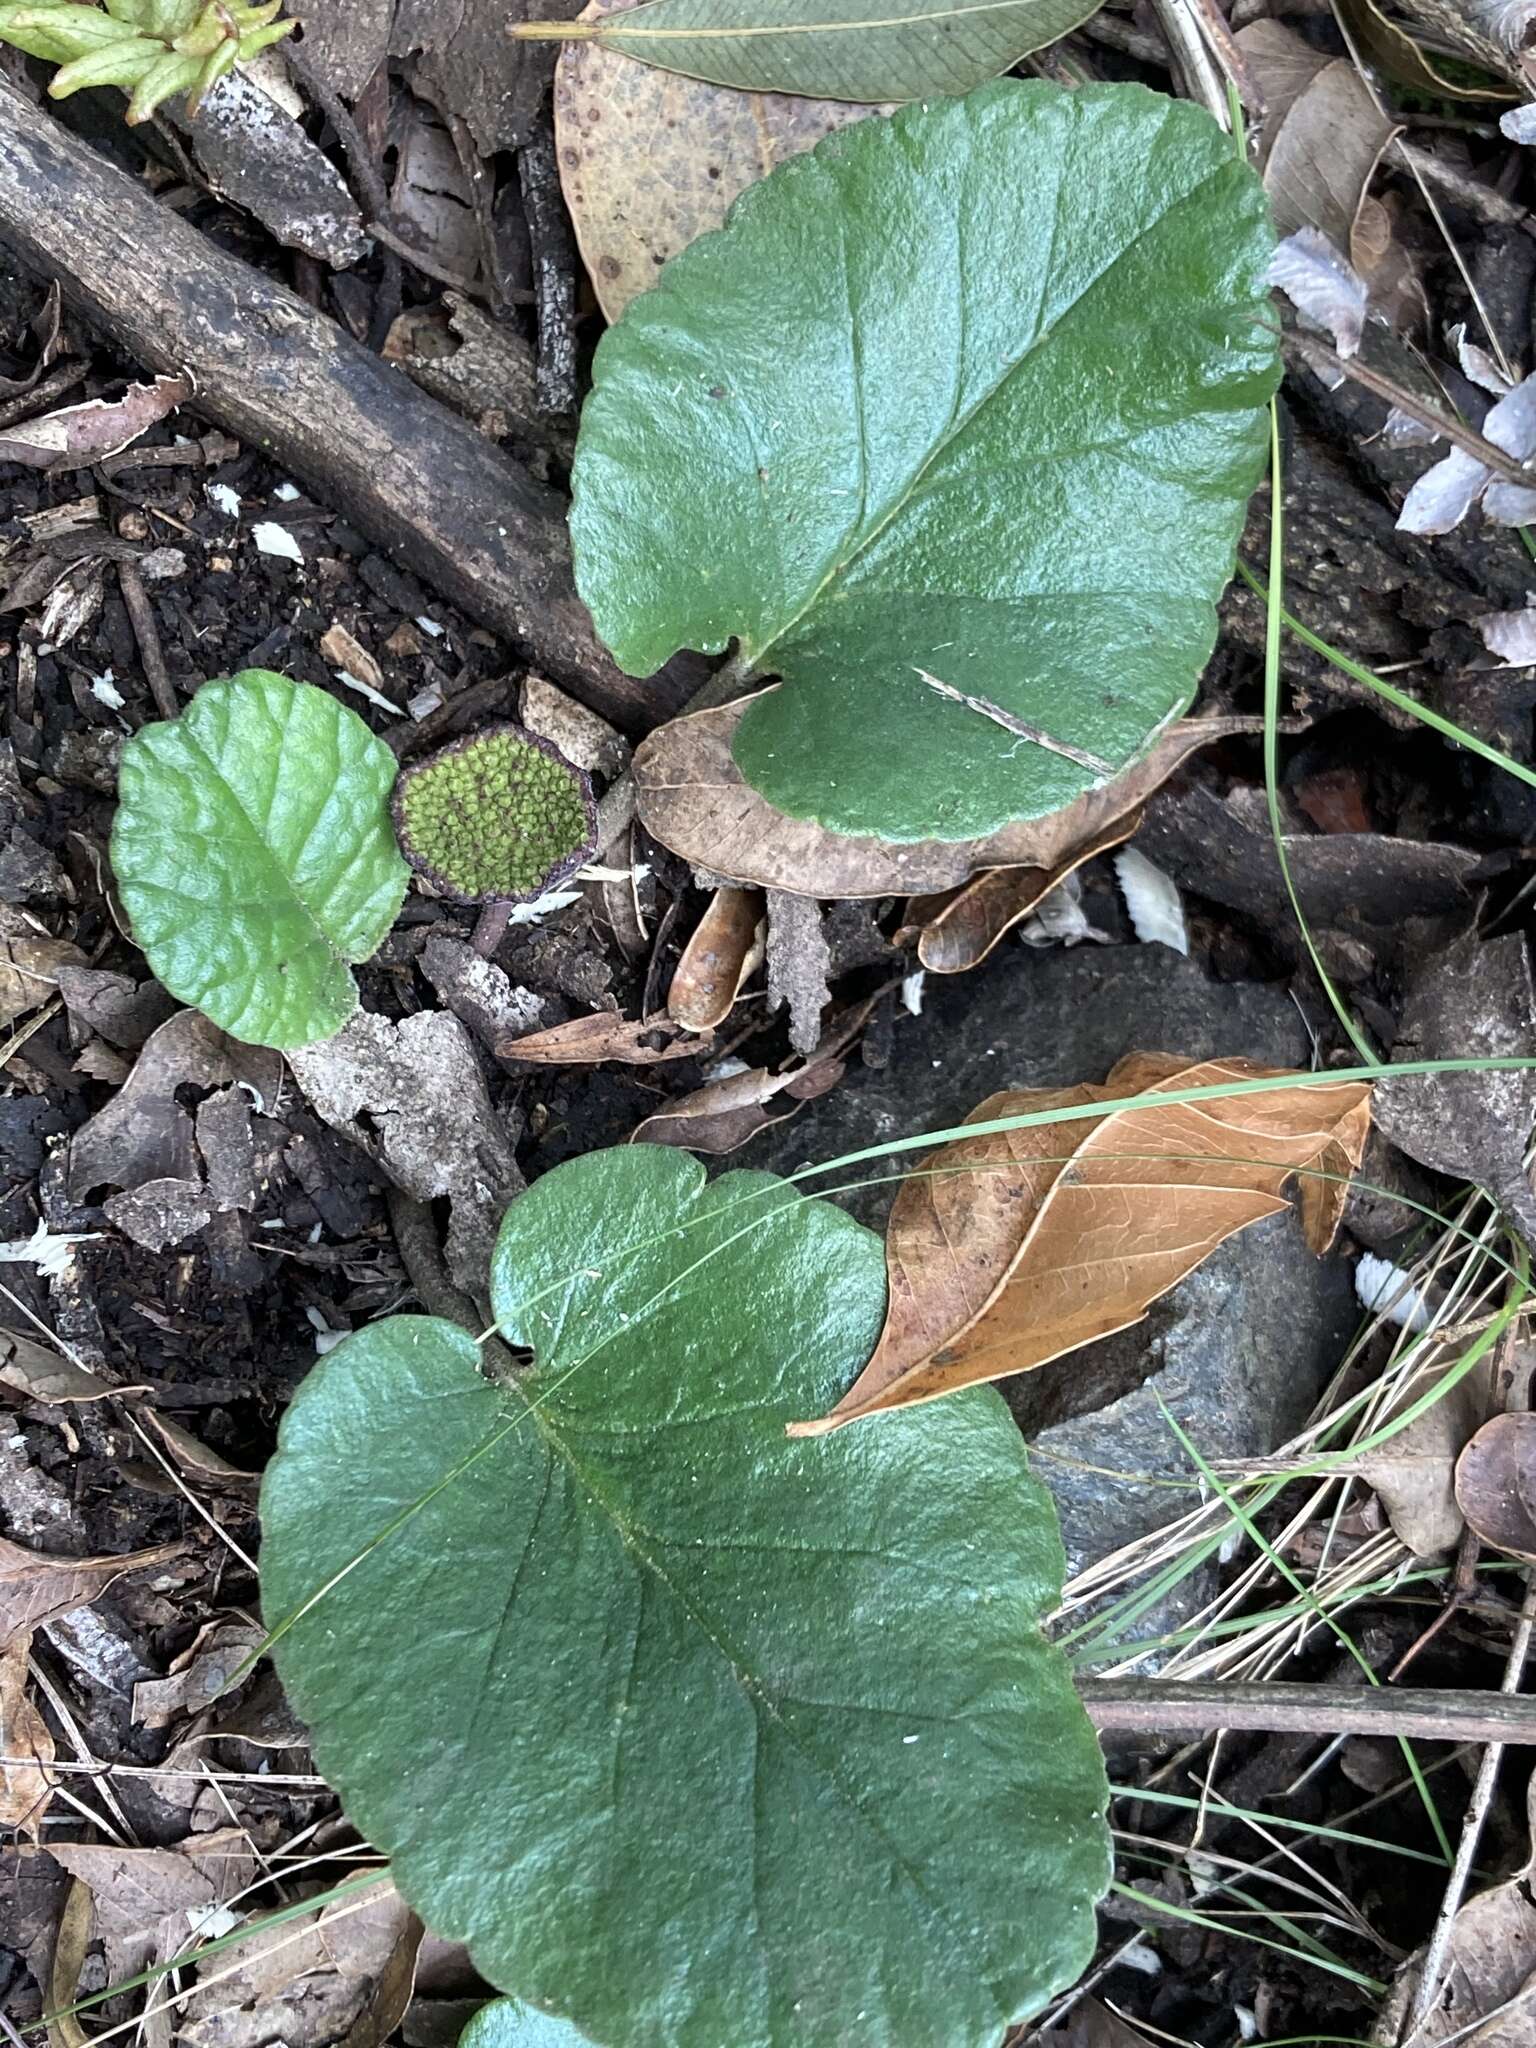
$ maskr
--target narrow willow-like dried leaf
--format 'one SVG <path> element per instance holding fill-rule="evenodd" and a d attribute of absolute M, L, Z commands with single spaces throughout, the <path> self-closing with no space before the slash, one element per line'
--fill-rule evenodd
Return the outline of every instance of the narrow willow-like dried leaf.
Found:
<path fill-rule="evenodd" d="M 1303 1084 L 1293 1089 L 1223 1101 L 1159 1105 L 955 1142 L 929 1156 L 896 1197 L 886 1238 L 890 1307 L 878 1347 L 858 1381 L 824 1419 L 795 1426 L 798 1433 L 821 1433 L 864 1415 L 905 1406 L 1033 1368 L 1142 1319 L 1150 1305 L 1234 1232 L 1287 1206 L 1281 1190 L 1297 1169 L 1357 1166 L 1368 1126 L 1369 1086 L 1361 1083 Z M 1106 1083 L 1056 1091 L 1004 1091 L 979 1105 L 967 1122 L 1113 1101 L 1143 1092 L 1216 1085 L 1277 1072 L 1240 1059 L 1190 1063 L 1175 1055 L 1133 1053 L 1116 1066 Z M 1339 1207 L 1325 1200 L 1303 1210 L 1313 1248 L 1321 1250 Z"/>
<path fill-rule="evenodd" d="M 525 38 L 589 40 L 649 64 L 739 90 L 807 95 L 818 99 L 892 103 L 939 95 L 961 95 L 1011 67 L 1023 56 L 1058 39 L 1096 11 L 1099 0 L 770 0 L 648 0 L 650 4 L 583 24 L 519 23 L 511 32 Z"/>

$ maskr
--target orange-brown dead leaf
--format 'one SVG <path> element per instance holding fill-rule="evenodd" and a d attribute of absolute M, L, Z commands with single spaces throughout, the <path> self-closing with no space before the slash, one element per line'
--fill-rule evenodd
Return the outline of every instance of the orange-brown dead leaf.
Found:
<path fill-rule="evenodd" d="M 727 886 L 717 889 L 677 964 L 669 991 L 667 1007 L 671 1020 L 688 1032 L 708 1033 L 724 1021 L 744 984 L 764 957 L 763 923 L 764 907 L 760 891 Z"/>
<path fill-rule="evenodd" d="M 917 929 L 919 962 L 925 969 L 946 974 L 968 971 L 986 959 L 999 942 L 1055 888 L 1087 860 L 1131 838 L 1141 821 L 1141 811 L 1132 809 L 1083 840 L 1055 869 L 1026 866 L 987 869 L 950 896 L 913 898 L 907 909 L 907 930 Z"/>
<path fill-rule="evenodd" d="M 0 1765 L 0 1827 L 25 1832 L 38 1839 L 43 1813 L 51 1797 L 53 1782 L 48 1769 L 56 1754 L 51 1733 L 26 1691 L 28 1656 L 32 1631 L 23 1631 L 0 1654 Z"/>
<path fill-rule="evenodd" d="M 1281 1189 L 1297 1170 L 1353 1171 L 1369 1128 L 1369 1084 L 1309 1084 L 1298 1074 L 1296 1089 L 1190 1104 L 1169 1103 L 958 1141 L 931 1154 L 897 1194 L 886 1238 L 890 1304 L 880 1342 L 861 1376 L 826 1418 L 790 1426 L 792 1434 L 819 1434 L 848 1421 L 1029 1370 L 1143 1319 L 1149 1306 L 1234 1232 L 1287 1206 Z M 1177 1055 L 1136 1053 L 1119 1062 L 1105 1083 L 1053 1091 L 1007 1090 L 980 1103 L 968 1123 L 1283 1073 L 1237 1059 L 1192 1063 Z M 1310 1244 L 1324 1250 L 1341 1208 L 1342 1190 L 1300 1205 Z"/>

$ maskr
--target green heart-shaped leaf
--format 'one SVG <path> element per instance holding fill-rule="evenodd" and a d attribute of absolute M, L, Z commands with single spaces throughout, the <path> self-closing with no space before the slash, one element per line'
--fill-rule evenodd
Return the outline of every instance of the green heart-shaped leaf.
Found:
<path fill-rule="evenodd" d="M 1206 113 L 1133 86 L 1057 87 L 1004 80 L 968 96 L 855 123 L 746 191 L 721 229 L 684 250 L 600 343 L 576 456 L 572 526 L 579 585 L 602 636 L 626 671 L 647 675 L 682 646 L 718 652 L 735 636 L 747 665 L 786 684 L 747 707 L 734 752 L 750 783 L 785 813 L 886 840 L 962 839 L 1059 808 L 1130 763 L 1187 703 L 1215 639 L 1216 611 L 1266 446 L 1262 407 L 1279 379 L 1278 353 L 1264 279 L 1272 238 L 1260 184 Z"/>
<path fill-rule="evenodd" d="M 323 691 L 262 669 L 204 684 L 180 719 L 145 726 L 124 747 L 110 857 L 133 934 L 162 985 L 236 1038 L 282 1048 L 310 1043 L 334 1034 L 357 1008 L 357 989 L 347 963 L 367 960 L 382 942 L 402 904 L 409 875 L 395 842 L 388 806 L 397 760 L 353 712 Z"/>
<path fill-rule="evenodd" d="M 475 2014 L 459 2037 L 458 2048 L 590 2048 L 588 2041 L 570 2022 L 541 2013 L 515 1999 L 504 1998 L 487 2003 Z"/>
<path fill-rule="evenodd" d="M 732 1173 L 707 1187 L 698 1164 L 670 1148 L 630 1147 L 552 1170 L 507 1211 L 491 1278 L 499 1326 L 537 1362 L 510 1387 L 483 1380 L 471 1339 L 439 1320 L 397 1318 L 346 1340 L 311 1373 L 288 1412 L 262 1495 L 264 1606 L 271 1627 L 296 1614 L 276 1657 L 324 1772 L 427 1924 L 469 1946 L 489 1980 L 618 2048 L 991 2048 L 1086 1963 L 1109 1866 L 1103 1762 L 1065 1666 L 1036 1625 L 1058 1596 L 1063 1560 L 1053 1509 L 1001 1399 L 984 1389 L 810 1442 L 785 1438 L 787 1421 L 825 1408 L 867 1357 L 884 1315 L 880 1241 L 839 1211 L 763 1174 Z"/>

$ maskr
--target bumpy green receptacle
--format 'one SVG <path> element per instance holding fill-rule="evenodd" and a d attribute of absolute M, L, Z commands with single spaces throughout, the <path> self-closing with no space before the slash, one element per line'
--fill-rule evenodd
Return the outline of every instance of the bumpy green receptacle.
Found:
<path fill-rule="evenodd" d="M 391 802 L 400 847 L 410 865 L 455 901 L 530 900 L 546 892 L 579 868 L 596 849 L 596 810 L 589 778 L 547 741 L 508 722 L 477 732 L 402 770 Z"/>

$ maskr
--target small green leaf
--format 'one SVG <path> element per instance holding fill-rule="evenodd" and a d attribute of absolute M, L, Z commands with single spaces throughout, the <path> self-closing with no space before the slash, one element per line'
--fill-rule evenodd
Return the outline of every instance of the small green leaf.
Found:
<path fill-rule="evenodd" d="M 1061 38 L 1095 11 L 1101 0 L 777 0 L 766 8 L 761 0 L 652 0 L 647 4 L 596 22 L 518 25 L 516 35 L 586 40 L 665 69 L 731 88 L 875 103 L 960 94 L 1010 68 L 1025 55 Z"/>
<path fill-rule="evenodd" d="M 475 2014 L 459 2037 L 458 2048 L 590 2048 L 587 2038 L 566 2020 L 549 2016 L 509 1997 L 487 2003 Z"/>
<path fill-rule="evenodd" d="M 812 1442 L 787 1440 L 783 1427 L 848 1385 L 879 1332 L 886 1298 L 880 1241 L 837 1210 L 763 1174 L 731 1173 L 712 1184 L 677 1150 L 639 1146 L 594 1154 L 549 1173 L 508 1209 L 492 1267 L 498 1326 L 537 1363 L 505 1387 L 480 1377 L 473 1341 L 447 1322 L 401 1317 L 349 1337 L 311 1373 L 288 1412 L 263 1491 L 263 1605 L 270 1628 L 299 1615 L 277 1644 L 278 1668 L 324 1772 L 428 1925 L 468 1945 L 489 1980 L 616 2048 L 989 2048 L 1084 1967 L 1109 1869 L 1105 1776 L 1091 1726 L 1037 1620 L 1056 1601 L 1064 1562 L 1053 1509 L 1001 1398 L 984 1389 Z"/>
<path fill-rule="evenodd" d="M 396 759 L 349 708 L 319 689 L 261 669 L 204 684 L 180 719 L 145 727 L 124 746 L 110 856 L 133 933 L 163 986 L 235 1037 L 280 1048 L 310 1043 L 336 1033 L 357 1007 L 357 990 L 347 963 L 364 961 L 378 948 L 399 910 L 409 876 L 394 842 L 388 806 Z"/>
<path fill-rule="evenodd" d="M 1206 113 L 1131 85 L 1080 89 L 1002 81 L 970 96 L 855 123 L 745 192 L 723 227 L 684 250 L 601 341 L 576 455 L 572 525 L 579 586 L 602 636 L 627 672 L 647 675 L 682 646 L 718 652 L 735 636 L 747 664 L 786 683 L 748 706 L 734 748 L 746 778 L 781 811 L 886 840 L 965 839 L 1059 808 L 1130 764 L 1192 697 L 1265 447 L 1264 406 L 1280 372 L 1264 276 L 1272 240 L 1262 188 Z"/>

